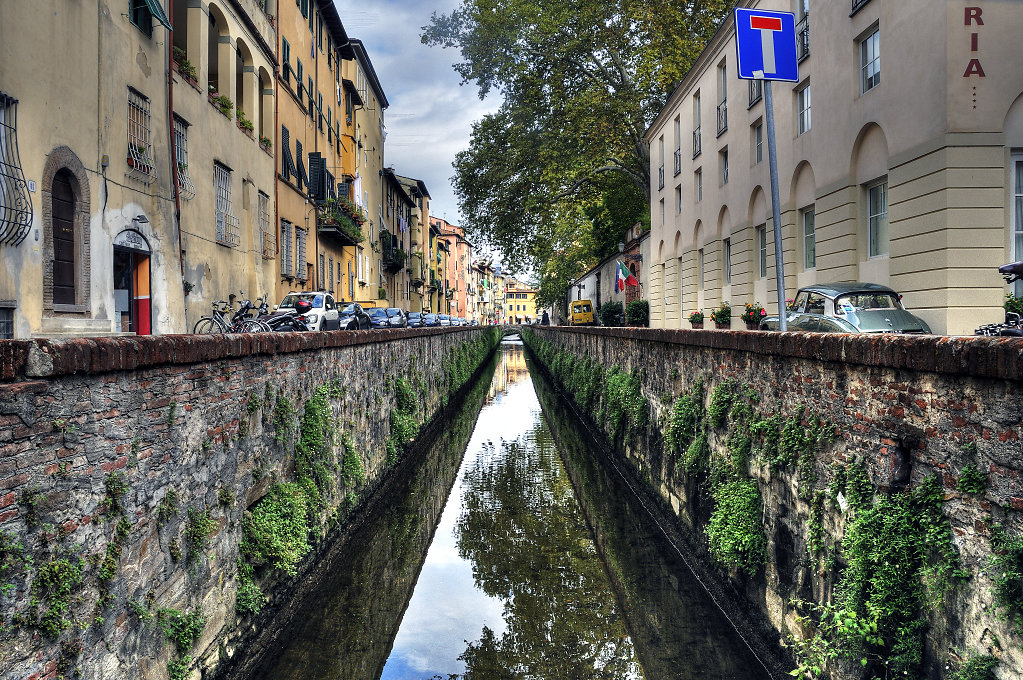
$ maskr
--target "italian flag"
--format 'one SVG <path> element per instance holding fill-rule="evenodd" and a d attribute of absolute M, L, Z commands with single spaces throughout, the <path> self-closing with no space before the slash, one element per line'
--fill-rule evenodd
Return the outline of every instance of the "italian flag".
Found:
<path fill-rule="evenodd" d="M 638 281 L 634 275 L 626 268 L 622 262 L 618 261 L 616 275 L 615 292 L 619 293 L 624 289 L 626 285 L 638 286 Z"/>

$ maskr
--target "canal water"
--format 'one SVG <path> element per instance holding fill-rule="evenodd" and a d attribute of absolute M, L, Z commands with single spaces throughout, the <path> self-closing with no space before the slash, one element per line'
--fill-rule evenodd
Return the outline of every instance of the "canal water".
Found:
<path fill-rule="evenodd" d="M 303 620 L 292 622 L 265 653 L 253 680 L 325 680 L 684 679 L 759 680 L 769 677 L 632 494 L 627 482 L 589 450 L 576 420 L 563 410 L 549 386 L 531 375 L 521 343 L 505 341 L 493 363 L 423 456 L 397 473 L 384 490 L 388 501 L 350 537 L 305 605 Z"/>

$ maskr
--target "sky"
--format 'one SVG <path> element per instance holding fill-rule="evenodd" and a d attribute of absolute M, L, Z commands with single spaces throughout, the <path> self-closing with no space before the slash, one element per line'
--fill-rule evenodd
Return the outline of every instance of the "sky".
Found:
<path fill-rule="evenodd" d="M 481 102 L 473 85 L 460 86 L 460 78 L 451 66 L 461 58 L 457 50 L 427 47 L 421 43 L 422 27 L 428 24 L 432 13 L 446 14 L 460 5 L 457 0 L 333 0 L 348 34 L 363 41 L 390 105 L 384 115 L 387 132 L 384 163 L 402 175 L 423 180 L 431 196 L 431 215 L 442 217 L 455 224 L 461 220 L 450 179 L 454 173 L 452 163 L 456 153 L 468 146 L 472 122 L 497 109 L 499 102 L 492 96 Z"/>

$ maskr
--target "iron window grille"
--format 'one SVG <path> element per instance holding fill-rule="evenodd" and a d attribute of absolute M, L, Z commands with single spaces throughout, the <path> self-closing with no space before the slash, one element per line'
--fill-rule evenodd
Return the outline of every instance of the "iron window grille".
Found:
<path fill-rule="evenodd" d="M 326 283 L 325 258 L 324 254 L 320 253 L 319 256 L 319 267 L 318 276 L 319 286 L 318 286 L 321 290 L 326 288 Z"/>
<path fill-rule="evenodd" d="M 665 180 L 665 169 L 662 164 L 658 169 L 658 189 L 660 190 L 664 188 Z"/>
<path fill-rule="evenodd" d="M 682 155 L 681 148 L 676 148 L 674 152 L 674 176 L 678 176 L 681 172 L 682 168 Z"/>
<path fill-rule="evenodd" d="M 728 150 L 725 149 L 720 152 L 721 174 L 721 184 L 725 186 L 728 182 L 729 174 Z"/>
<path fill-rule="evenodd" d="M 297 280 L 304 282 L 308 280 L 308 268 L 306 262 L 306 249 L 307 233 L 303 230 L 296 227 L 295 232 L 296 255 L 295 272 L 295 276 Z"/>
<path fill-rule="evenodd" d="M 269 260 L 274 258 L 276 250 L 276 236 L 271 227 L 269 209 L 269 195 L 259 191 L 258 198 L 257 216 L 260 233 L 260 242 L 262 257 Z"/>
<path fill-rule="evenodd" d="M 128 87 L 128 109 L 127 114 L 128 154 L 127 161 L 133 175 L 138 179 L 149 182 L 156 178 L 156 169 L 151 138 L 151 113 L 150 100 L 134 89 Z"/>
<path fill-rule="evenodd" d="M 728 129 L 727 114 L 727 103 L 724 99 L 717 107 L 717 136 L 721 136 Z"/>
<path fill-rule="evenodd" d="M 0 245 L 18 246 L 25 240 L 30 232 L 33 219 L 33 211 L 31 198 L 21 164 L 17 140 L 17 100 L 0 91 Z"/>
<path fill-rule="evenodd" d="M 292 237 L 293 233 L 292 224 L 285 220 L 281 220 L 281 249 L 280 272 L 283 277 L 291 278 L 294 274 L 293 242 Z"/>
<path fill-rule="evenodd" d="M 693 159 L 697 158 L 702 152 L 702 147 L 701 126 L 697 126 L 693 131 L 692 135 L 693 137 Z"/>
<path fill-rule="evenodd" d="M 0 339 L 14 339 L 14 328 L 13 317 L 14 309 L 9 307 L 4 306 L 0 308 Z"/>
<path fill-rule="evenodd" d="M 215 215 L 216 223 L 216 239 L 218 243 L 232 247 L 238 247 L 240 243 L 239 219 L 232 214 L 231 193 L 231 172 L 225 165 L 214 162 L 214 183 L 216 195 Z"/>
<path fill-rule="evenodd" d="M 851 15 L 855 13 L 864 6 L 870 2 L 870 0 L 851 0 Z"/>
<path fill-rule="evenodd" d="M 188 174 L 188 155 L 187 132 L 188 124 L 178 117 L 174 115 L 174 136 L 176 167 L 176 178 L 179 194 L 184 200 L 191 200 L 196 196 L 195 188 Z"/>
<path fill-rule="evenodd" d="M 800 62 L 809 56 L 810 50 L 810 42 L 809 15 L 807 12 L 796 25 L 796 37 L 797 59 Z"/>
<path fill-rule="evenodd" d="M 748 108 L 751 108 L 763 98 L 763 80 L 749 80 L 749 103 Z"/>

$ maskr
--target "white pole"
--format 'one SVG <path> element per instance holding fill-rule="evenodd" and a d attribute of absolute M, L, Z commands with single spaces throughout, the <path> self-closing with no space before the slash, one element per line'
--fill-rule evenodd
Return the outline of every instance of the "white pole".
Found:
<path fill-rule="evenodd" d="M 787 324 L 784 268 L 782 236 L 780 221 L 780 199 L 775 132 L 774 110 L 773 106 L 772 83 L 769 79 L 764 81 L 769 159 L 773 215 L 773 228 L 775 247 L 779 326 L 779 331 L 787 331 Z M 773 42 L 771 56 L 773 62 Z M 765 63 L 767 58 L 765 46 Z M 765 30 L 765 34 L 771 33 Z"/>

